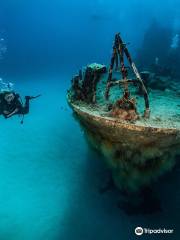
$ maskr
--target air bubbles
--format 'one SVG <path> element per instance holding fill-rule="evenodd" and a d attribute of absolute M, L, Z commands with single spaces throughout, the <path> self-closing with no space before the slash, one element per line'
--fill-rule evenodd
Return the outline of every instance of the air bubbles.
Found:
<path fill-rule="evenodd" d="M 179 46 L 179 34 L 175 34 L 175 37 L 174 35 L 172 39 L 171 46 L 170 45 L 171 49 L 177 49 Z"/>
<path fill-rule="evenodd" d="M 5 39 L 2 37 L 0 37 L 0 59 L 1 61 L 4 57 L 7 51 L 7 45 Z"/>
<path fill-rule="evenodd" d="M 14 84 L 11 82 L 4 82 L 2 78 L 0 78 L 0 92 L 9 91 L 13 91 Z"/>

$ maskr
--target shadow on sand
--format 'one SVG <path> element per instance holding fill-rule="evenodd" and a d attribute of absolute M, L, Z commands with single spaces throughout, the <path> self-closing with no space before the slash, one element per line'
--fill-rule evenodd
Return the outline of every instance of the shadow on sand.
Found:
<path fill-rule="evenodd" d="M 87 153 L 87 157 L 84 172 L 84 176 L 81 180 L 81 185 L 79 185 L 76 192 L 72 192 L 72 200 L 69 204 L 69 208 L 66 210 L 63 223 L 61 223 L 60 230 L 61 228 L 59 239 L 63 240 L 68 239 L 87 239 L 85 240 L 99 239 L 108 240 L 113 238 L 114 240 L 119 239 L 131 239 L 134 233 L 134 228 L 138 225 L 153 228 L 172 228 L 176 230 L 176 237 L 180 235 L 177 230 L 178 224 L 178 217 L 180 209 L 178 208 L 179 194 L 177 190 L 178 183 L 180 179 L 178 175 L 179 171 L 178 168 L 164 177 L 157 183 L 152 186 L 142 190 L 141 192 L 132 194 L 120 192 L 115 188 L 108 189 L 102 195 L 101 188 L 108 180 L 109 172 L 106 168 L 100 155 L 96 152 L 89 149 Z"/>

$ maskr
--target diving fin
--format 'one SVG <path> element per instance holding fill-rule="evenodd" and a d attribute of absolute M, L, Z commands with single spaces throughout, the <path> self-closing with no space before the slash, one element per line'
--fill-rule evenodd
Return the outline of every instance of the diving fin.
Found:
<path fill-rule="evenodd" d="M 26 96 L 25 98 L 30 100 L 33 99 L 37 98 L 43 95 L 40 94 L 36 96 Z"/>

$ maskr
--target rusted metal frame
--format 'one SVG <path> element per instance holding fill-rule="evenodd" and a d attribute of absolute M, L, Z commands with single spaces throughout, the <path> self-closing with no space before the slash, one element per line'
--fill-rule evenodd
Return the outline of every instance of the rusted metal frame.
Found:
<path fill-rule="evenodd" d="M 111 86 L 118 85 L 118 84 L 131 83 L 139 83 L 139 81 L 135 79 L 129 79 L 125 80 L 118 80 L 109 82 L 110 85 L 111 83 Z"/>
<path fill-rule="evenodd" d="M 109 70 L 108 81 L 111 81 L 112 79 L 112 74 L 114 66 L 114 64 L 117 53 L 115 46 L 113 46 L 113 53 L 111 59 L 110 67 Z"/>
<path fill-rule="evenodd" d="M 108 91 L 110 91 L 110 88 L 114 86 L 123 84 L 124 85 L 126 83 L 134 83 L 132 84 L 137 83 L 138 83 L 140 82 L 136 79 L 128 79 L 126 80 L 120 80 L 112 81 L 108 82 Z"/>
<path fill-rule="evenodd" d="M 145 111 L 144 115 L 145 117 L 149 117 L 150 112 L 149 105 L 149 99 L 147 91 L 142 79 L 138 71 L 134 62 L 132 61 L 131 56 L 126 46 L 126 44 L 124 44 L 121 38 L 119 33 L 115 35 L 115 39 L 113 48 L 113 52 L 112 56 L 111 61 L 107 83 L 105 95 L 106 100 L 107 99 L 109 98 L 109 94 L 110 88 L 112 85 L 112 74 L 114 66 L 114 62 L 116 62 L 116 70 L 118 67 L 118 56 L 120 60 L 121 70 L 122 76 L 124 84 L 124 89 L 125 91 L 124 96 L 128 98 L 129 97 L 128 84 L 129 83 L 127 80 L 127 69 L 125 68 L 124 61 L 124 53 L 127 58 L 132 69 L 137 79 L 140 83 L 142 87 L 145 103 Z"/>
<path fill-rule="evenodd" d="M 127 77 L 128 73 L 127 75 L 127 69 L 125 68 L 124 57 L 124 48 L 123 44 L 120 43 L 119 38 L 118 40 L 118 53 L 120 61 L 121 71 L 122 77 L 124 84 L 123 83 L 124 87 L 124 97 L 128 98 L 129 94 L 128 86 Z"/>
<path fill-rule="evenodd" d="M 105 98 L 108 99 L 109 97 L 110 86 L 109 83 L 110 82 L 112 81 L 112 76 L 115 60 L 116 62 L 116 68 L 118 64 L 118 59 L 116 45 L 116 41 L 115 39 L 113 47 L 113 51 L 111 59 L 111 63 L 110 64 L 108 78 L 106 88 L 105 94 Z"/>
<path fill-rule="evenodd" d="M 127 71 L 124 64 L 124 58 L 123 47 L 122 43 L 120 46 L 120 42 L 118 38 L 118 34 L 116 34 L 115 37 L 113 48 L 113 53 L 111 59 L 111 63 L 110 65 L 108 78 L 107 83 L 105 94 L 105 98 L 107 99 L 109 98 L 109 94 L 110 88 L 112 84 L 113 83 L 109 83 L 112 82 L 112 75 L 114 66 L 114 62 L 116 62 L 116 69 L 118 69 L 118 63 L 120 62 L 122 75 L 124 82 L 124 87 L 126 95 L 128 95 L 128 86 L 126 81 L 127 77 Z M 118 62 L 118 57 L 119 59 L 119 61 Z"/>
<path fill-rule="evenodd" d="M 126 46 L 123 42 L 120 36 L 120 34 L 117 34 L 117 38 L 119 39 L 119 42 L 122 46 L 123 44 L 124 52 L 130 64 L 130 66 L 131 66 L 136 77 L 139 81 L 141 84 L 144 97 L 145 105 L 145 111 L 144 116 L 148 118 L 150 114 L 149 98 L 148 95 L 147 90 L 139 73 L 134 62 L 133 62 L 130 54 Z"/>

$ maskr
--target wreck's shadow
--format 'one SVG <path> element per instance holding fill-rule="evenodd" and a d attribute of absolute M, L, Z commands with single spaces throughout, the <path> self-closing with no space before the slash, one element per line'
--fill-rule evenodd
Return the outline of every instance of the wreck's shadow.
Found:
<path fill-rule="evenodd" d="M 161 200 L 161 199 L 158 193 L 158 189 L 156 189 L 156 184 L 139 189 L 139 191 L 133 192 L 126 191 L 122 191 L 118 190 L 114 184 L 112 179 L 110 170 L 109 169 L 104 167 L 105 166 L 103 157 L 95 150 L 89 150 L 88 155 L 89 153 L 87 164 L 91 164 L 91 168 L 89 165 L 88 169 L 94 168 L 98 169 L 99 167 L 101 170 L 101 174 L 97 176 L 97 180 L 99 183 L 96 190 L 100 193 L 99 197 L 101 197 L 101 195 L 107 195 L 111 198 L 112 196 L 114 200 L 114 207 L 116 207 L 120 209 L 126 213 L 128 215 L 136 215 L 153 214 L 158 213 L 162 211 Z M 94 157 L 98 159 L 94 159 L 93 166 L 91 161 L 88 160 L 91 159 L 91 156 L 96 156 Z M 89 172 L 89 178 L 87 178 L 91 181 L 92 176 L 92 172 Z M 98 164 L 97 163 L 98 160 Z"/>
<path fill-rule="evenodd" d="M 134 193 L 127 196 L 125 195 L 121 195 L 122 200 L 119 201 L 118 206 L 121 210 L 122 210 L 128 215 L 137 215 L 154 214 L 158 213 L 162 211 L 161 200 L 156 191 L 149 187 L 145 188 L 139 192 Z"/>
<path fill-rule="evenodd" d="M 180 167 L 180 163 L 179 165 L 178 161 L 180 158 L 180 156 L 177 156 L 177 163 L 172 170 L 164 175 L 155 182 L 152 183 L 151 186 L 146 187 L 140 190 L 140 191 L 133 194 L 129 194 L 121 195 L 122 200 L 120 200 L 118 205 L 120 209 L 127 213 L 129 215 L 137 215 L 154 214 L 163 213 L 163 201 L 168 195 L 171 196 L 176 195 L 176 187 L 180 179 L 179 177 Z M 172 183 L 172 187 L 168 186 Z M 171 201 L 171 198 L 167 199 Z M 173 212 L 173 208 L 172 206 L 172 210 Z M 166 194 L 167 191 L 167 196 Z M 177 195 L 178 197 L 178 192 Z"/>
<path fill-rule="evenodd" d="M 131 239 L 135 226 L 144 223 L 149 226 L 155 225 L 159 227 L 171 227 L 173 222 L 174 229 L 178 223 L 178 219 L 176 217 L 179 210 L 174 199 L 168 197 L 171 195 L 175 197 L 177 193 L 174 192 L 178 184 L 179 178 L 177 171 L 173 171 L 164 177 L 157 183 L 156 183 L 150 188 L 143 189 L 140 193 L 130 194 L 120 192 L 115 188 L 110 189 L 102 194 L 98 191 L 107 181 L 110 172 L 106 168 L 100 155 L 92 150 L 88 150 L 87 155 L 86 165 L 84 169 L 84 177 L 82 180 L 82 184 L 78 186 L 78 191 L 72 193 L 72 202 L 69 203 L 69 207 L 66 211 L 64 217 L 64 224 L 65 226 L 60 233 L 59 239 L 87 239 L 111 239 L 111 237 L 114 233 L 114 239 L 118 239 L 124 235 L 124 239 Z M 168 187 L 166 193 L 166 188 L 167 184 L 172 184 L 175 188 Z M 134 219 L 133 223 L 129 222 L 130 219 Z"/>

